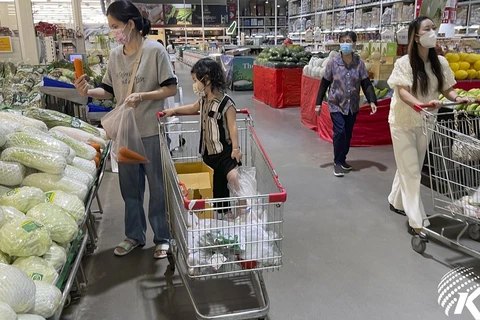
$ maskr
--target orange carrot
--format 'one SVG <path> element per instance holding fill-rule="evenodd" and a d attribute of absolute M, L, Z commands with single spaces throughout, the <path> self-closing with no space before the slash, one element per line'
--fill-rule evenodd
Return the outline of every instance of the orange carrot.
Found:
<path fill-rule="evenodd" d="M 97 167 L 98 167 L 100 163 L 100 159 L 97 155 L 94 159 L 96 166 Z"/>
<path fill-rule="evenodd" d="M 137 163 L 147 163 L 148 161 L 149 160 L 145 157 L 125 147 L 121 147 L 119 150 L 119 155 L 122 155 L 123 157 L 132 159 L 137 161 Z"/>
<path fill-rule="evenodd" d="M 83 64 L 82 59 L 75 59 L 74 62 L 74 64 L 76 75 L 77 80 L 79 78 L 83 75 Z"/>
<path fill-rule="evenodd" d="M 145 163 L 143 162 L 139 162 L 141 161 L 137 160 L 123 156 L 122 154 L 118 154 L 117 157 L 117 163 L 126 164 L 136 164 Z"/>
<path fill-rule="evenodd" d="M 101 153 L 99 152 L 97 152 L 96 157 L 99 157 L 97 158 L 101 159 Z"/>
<path fill-rule="evenodd" d="M 101 150 L 100 145 L 95 143 L 88 143 L 89 145 L 96 149 L 97 152 L 100 152 Z"/>

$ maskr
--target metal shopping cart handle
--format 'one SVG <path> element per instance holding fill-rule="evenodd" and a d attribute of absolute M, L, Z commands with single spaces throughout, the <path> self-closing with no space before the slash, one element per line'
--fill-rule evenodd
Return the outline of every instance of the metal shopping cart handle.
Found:
<path fill-rule="evenodd" d="M 250 111 L 247 109 L 240 109 L 235 112 L 238 114 L 245 114 L 249 116 L 251 115 Z M 165 113 L 161 111 L 157 113 L 157 119 L 159 120 L 165 116 Z M 193 114 L 175 114 L 175 116 L 191 116 L 198 115 L 201 113 L 197 113 Z"/>
<path fill-rule="evenodd" d="M 414 106 L 414 110 L 418 112 L 428 111 L 428 109 L 437 108 L 435 104 L 415 104 Z M 455 106 L 460 105 L 467 104 L 467 102 L 457 103 L 459 102 L 448 102 L 450 103 L 445 103 L 440 106 L 439 108 L 447 108 L 451 110 L 455 110 L 456 109 L 452 107 Z M 475 103 L 479 103 L 480 105 L 480 99 L 477 99 Z"/>

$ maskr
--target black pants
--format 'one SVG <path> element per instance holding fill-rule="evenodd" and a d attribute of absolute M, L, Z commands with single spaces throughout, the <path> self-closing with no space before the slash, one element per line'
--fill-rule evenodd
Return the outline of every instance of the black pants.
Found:
<path fill-rule="evenodd" d="M 356 119 L 357 113 L 345 115 L 339 112 L 330 113 L 333 125 L 333 135 L 334 157 L 334 164 L 344 164 L 346 161 L 346 157 L 348 153 L 350 148 L 350 144 L 353 130 Z"/>
<path fill-rule="evenodd" d="M 236 168 L 238 164 L 237 164 L 235 159 L 231 159 L 232 145 L 224 147 L 222 153 L 214 155 L 208 155 L 205 151 L 203 158 L 204 162 L 214 170 L 213 181 L 213 197 L 216 199 L 222 198 L 226 198 L 230 197 L 230 193 L 228 187 L 228 183 L 227 176 L 230 171 Z M 218 208 L 222 207 L 225 208 L 229 207 L 229 201 L 225 202 L 221 202 L 215 203 L 215 207 Z M 217 212 L 224 212 L 228 211 L 228 209 L 221 209 Z"/>

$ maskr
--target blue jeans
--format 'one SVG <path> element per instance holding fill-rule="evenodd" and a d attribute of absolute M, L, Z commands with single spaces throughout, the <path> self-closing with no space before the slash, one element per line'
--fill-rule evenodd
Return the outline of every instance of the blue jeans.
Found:
<path fill-rule="evenodd" d="M 334 112 L 330 113 L 333 125 L 333 135 L 334 157 L 334 163 L 340 165 L 346 163 L 346 157 L 349 151 L 354 126 L 356 119 L 357 113 L 349 113 L 348 115 L 344 115 L 340 112 Z"/>
<path fill-rule="evenodd" d="M 146 241 L 146 231 L 147 227 L 144 209 L 145 175 L 148 180 L 150 195 L 148 209 L 148 215 L 149 221 L 154 233 L 154 244 L 168 243 L 170 238 L 167 220 L 164 187 L 161 160 L 159 136 L 151 136 L 153 137 L 142 138 L 147 158 L 151 161 L 146 164 L 119 164 L 119 177 L 121 193 L 125 204 L 125 234 L 127 238 L 135 241 L 140 245 L 144 245 Z"/>

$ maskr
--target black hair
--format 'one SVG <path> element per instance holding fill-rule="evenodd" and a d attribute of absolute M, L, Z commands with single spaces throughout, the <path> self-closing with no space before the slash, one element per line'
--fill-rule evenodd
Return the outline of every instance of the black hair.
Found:
<path fill-rule="evenodd" d="M 116 0 L 108 7 L 106 15 L 109 15 L 118 20 L 126 24 L 131 19 L 134 23 L 136 29 L 140 32 L 143 37 L 147 36 L 150 32 L 151 27 L 151 23 L 147 18 L 143 17 L 139 10 L 132 2 L 125 0 Z"/>
<path fill-rule="evenodd" d="M 204 58 L 197 61 L 194 65 L 191 70 L 191 74 L 195 74 L 196 78 L 199 80 L 205 85 L 207 84 L 206 78 L 210 79 L 211 87 L 212 91 L 216 90 L 224 93 L 227 87 L 223 70 L 219 63 L 214 60 L 210 58 Z"/>
<path fill-rule="evenodd" d="M 351 31 L 346 31 L 341 33 L 340 32 L 338 40 L 340 41 L 342 38 L 347 37 L 351 38 L 352 42 L 356 43 L 357 41 L 357 34 L 355 32 Z"/>
<path fill-rule="evenodd" d="M 421 24 L 424 20 L 431 20 L 429 17 L 421 16 L 409 23 L 408 38 L 409 42 L 408 47 L 408 54 L 413 76 L 412 93 L 420 93 L 424 95 L 428 94 L 428 83 L 429 79 L 425 70 L 425 64 L 421 57 L 420 57 L 418 48 L 419 44 L 414 40 L 419 31 Z M 438 89 L 440 92 L 443 90 L 444 82 L 443 70 L 436 51 L 436 48 L 430 48 L 428 54 L 428 58 L 431 64 L 432 70 L 438 81 Z"/>
<path fill-rule="evenodd" d="M 158 39 L 157 42 L 158 42 L 163 45 L 164 45 L 164 42 L 160 39 Z"/>
<path fill-rule="evenodd" d="M 172 40 L 170 40 L 170 44 L 171 44 L 173 49 L 175 49 L 174 41 Z"/>

